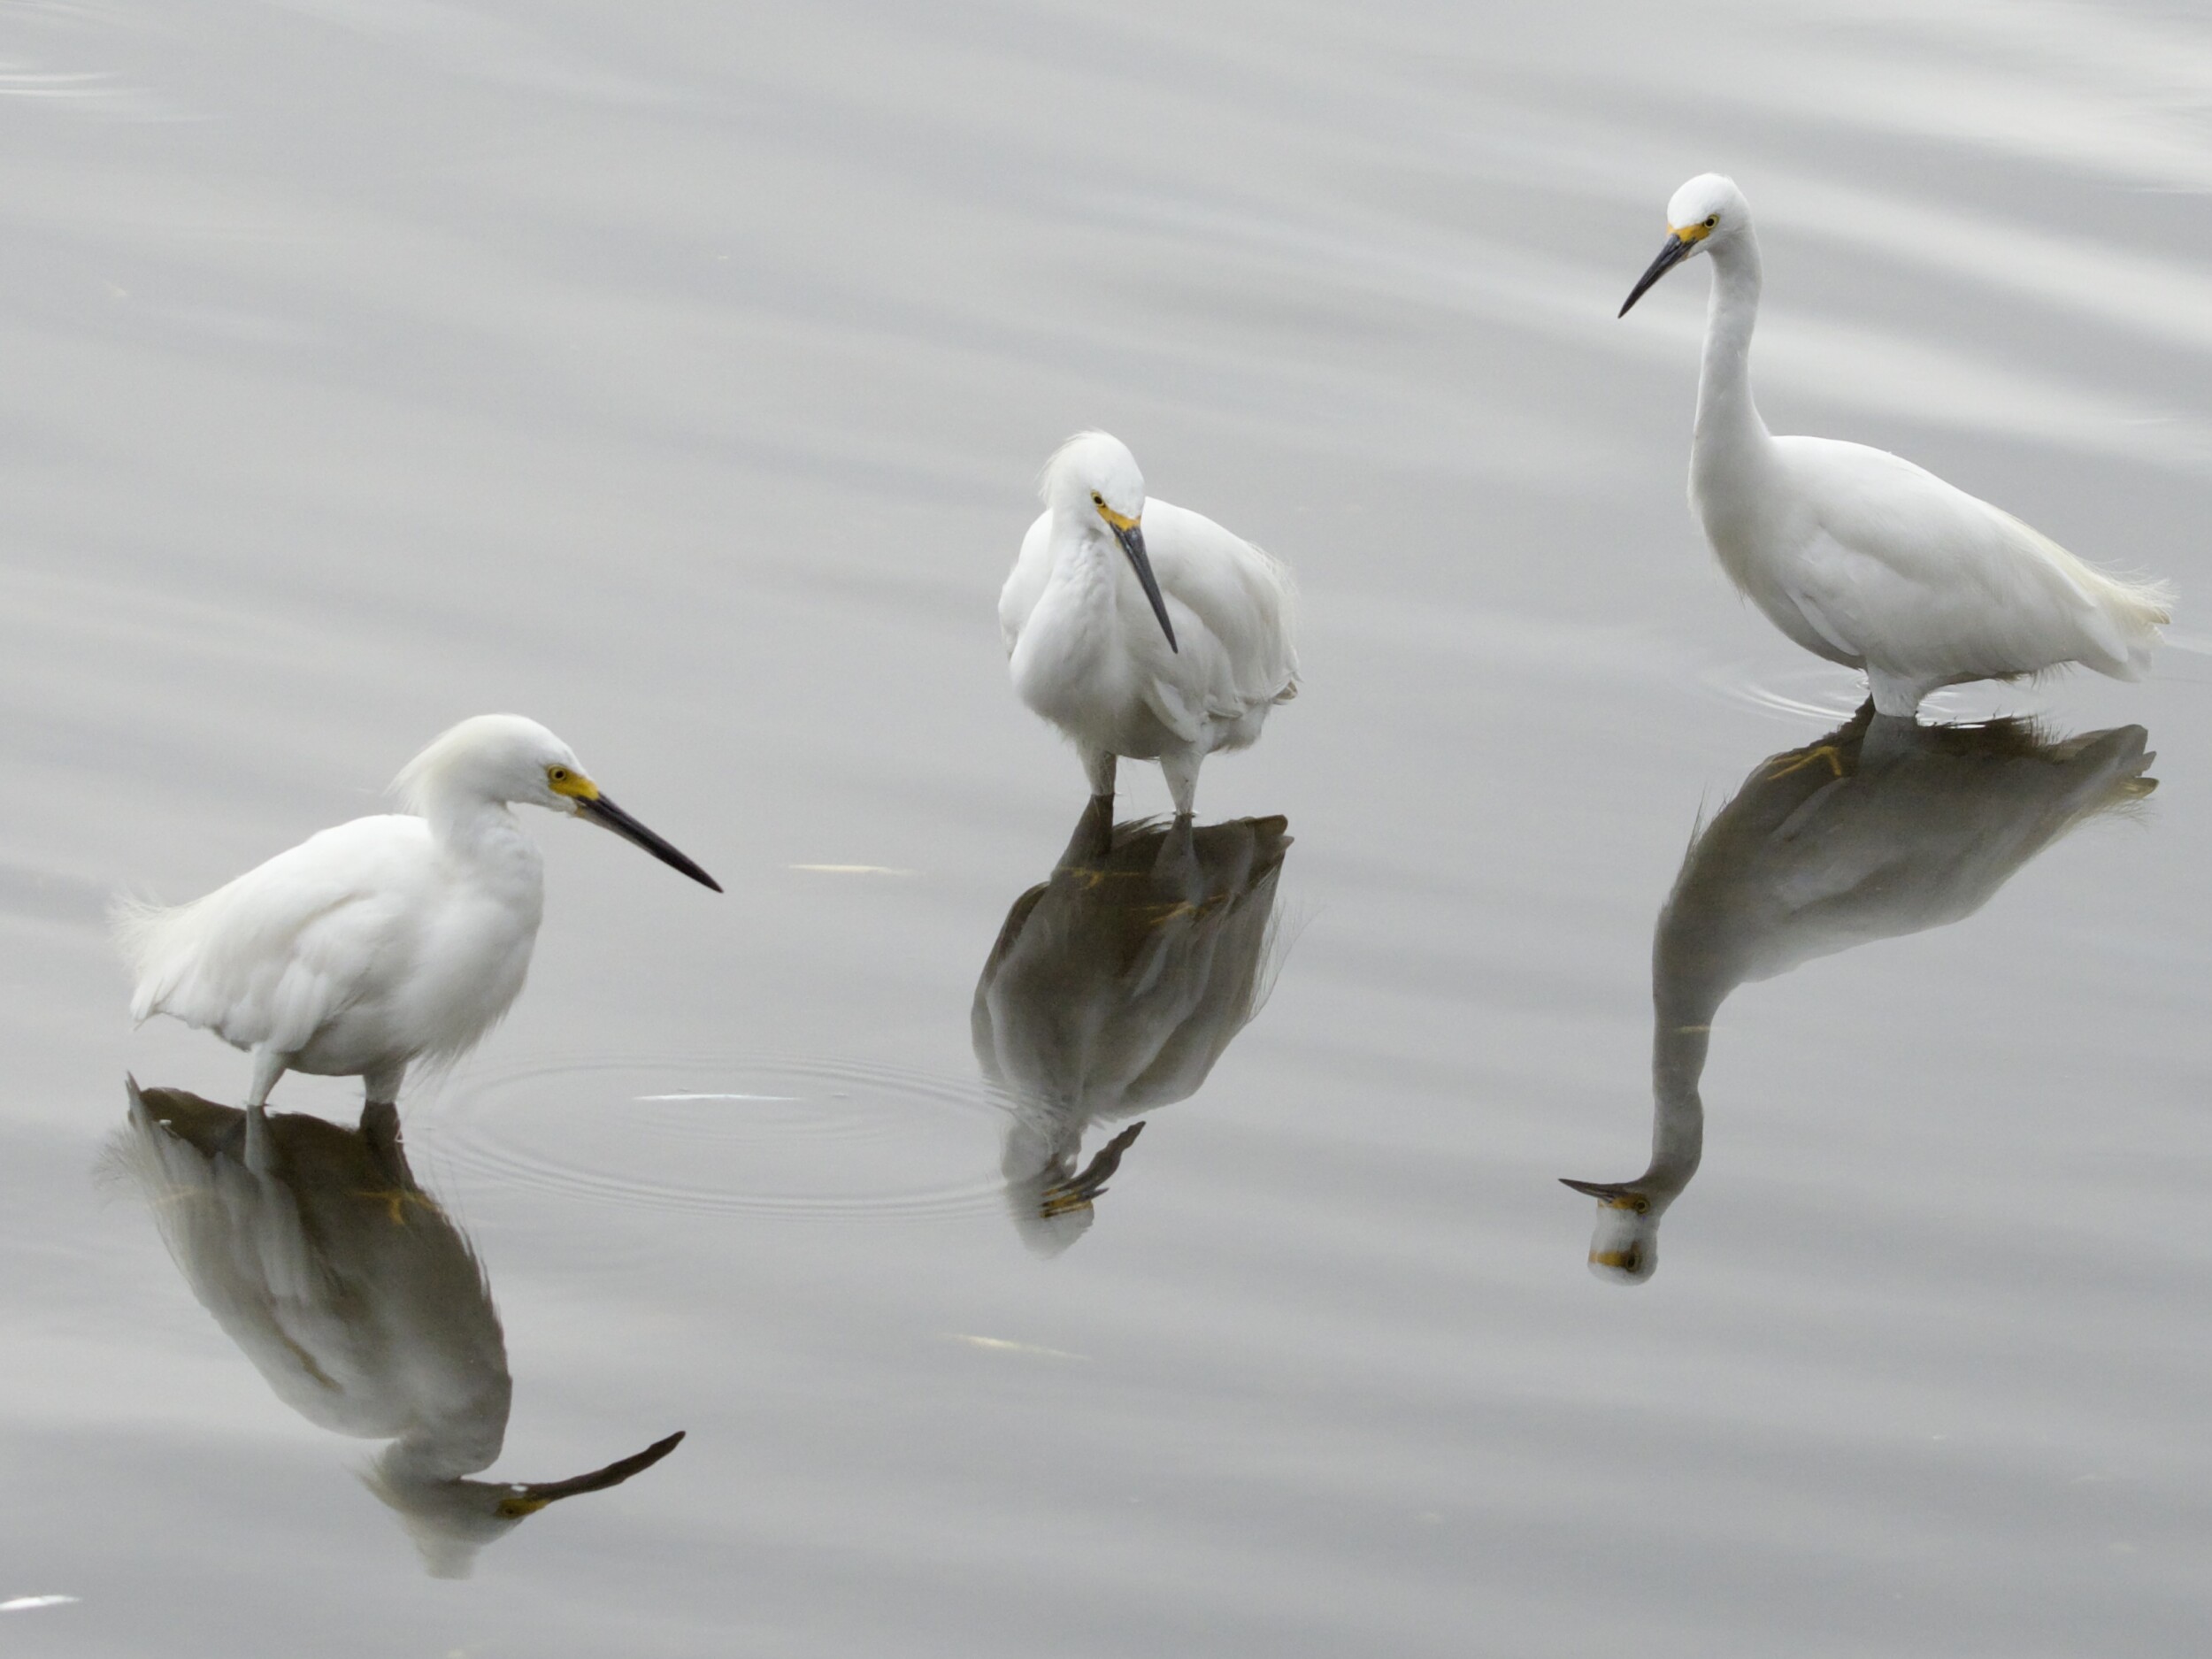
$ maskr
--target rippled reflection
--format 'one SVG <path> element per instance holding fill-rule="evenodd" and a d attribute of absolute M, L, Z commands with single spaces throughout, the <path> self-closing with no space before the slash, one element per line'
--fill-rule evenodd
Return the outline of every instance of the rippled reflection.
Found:
<path fill-rule="evenodd" d="M 1656 1271 L 1658 1221 L 1694 1175 L 1701 1155 L 1703 1110 L 1699 1087 L 1715 1014 L 1740 984 L 1779 976 L 1816 957 L 1962 920 L 1981 907 L 2024 863 L 2078 823 L 2151 793 L 2145 730 L 2132 726 L 2055 741 L 2029 720 L 1930 727 L 1873 716 L 1870 704 L 1826 738 L 1760 763 L 1725 808 L 1695 833 L 1657 924 L 1654 947 L 1653 1152 L 1647 1171 L 1627 1183 L 1565 1182 L 1600 1201 L 1589 1261 L 1599 1276 L 1639 1284 Z"/>
<path fill-rule="evenodd" d="M 286 1403 L 319 1426 L 347 1436 L 392 1440 L 362 1479 L 399 1517 L 434 1577 L 466 1577 L 480 1549 L 552 1502 L 619 1485 L 670 1453 L 681 1432 L 589 1474 L 551 1483 L 503 1483 L 466 1479 L 500 1455 L 512 1394 L 502 1328 L 481 1265 L 465 1237 L 413 1177 L 402 1147 L 396 1110 L 373 1103 L 352 1131 L 306 1114 L 271 1113 L 257 1118 L 180 1091 L 132 1086 L 127 1125 L 111 1141 L 111 1158 L 141 1191 L 190 1288 Z"/>
<path fill-rule="evenodd" d="M 1133 1123 L 1112 1137 L 1079 1170 L 1083 1136 L 1093 1121 L 1110 1123 L 1190 1097 L 1265 998 L 1277 879 L 1291 841 L 1282 817 L 1236 819 L 1194 829 L 1188 819 L 1113 826 L 1110 799 L 1092 799 L 1050 879 L 1017 899 L 982 972 L 971 1013 L 975 1052 L 986 1079 L 1003 1091 L 1011 1103 L 1002 1156 L 1008 1205 L 1025 1240 L 1041 1254 L 1058 1254 L 1091 1226 L 1094 1203 L 1144 1125 Z"/>

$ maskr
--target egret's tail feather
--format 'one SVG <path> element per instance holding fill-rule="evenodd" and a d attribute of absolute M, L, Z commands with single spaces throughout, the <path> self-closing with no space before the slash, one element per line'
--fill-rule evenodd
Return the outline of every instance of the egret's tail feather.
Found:
<path fill-rule="evenodd" d="M 2172 584 L 2164 580 L 2128 577 L 2088 566 L 2098 580 L 2097 593 L 2102 616 L 2118 636 L 2113 654 L 2116 666 L 2109 672 L 2123 679 L 2139 680 L 2148 671 L 2153 653 L 2160 642 L 2159 630 L 2170 622 L 2176 596 Z"/>
<path fill-rule="evenodd" d="M 111 933 L 131 975 L 134 987 L 131 1011 L 134 1021 L 142 1022 L 156 1011 L 173 988 L 176 975 L 173 950 L 177 922 L 192 906 L 165 906 L 142 897 L 119 895 L 109 909 Z"/>

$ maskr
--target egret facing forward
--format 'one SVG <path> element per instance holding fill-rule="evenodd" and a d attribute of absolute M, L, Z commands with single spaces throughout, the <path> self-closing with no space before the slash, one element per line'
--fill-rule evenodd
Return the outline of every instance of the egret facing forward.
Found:
<path fill-rule="evenodd" d="M 1106 433 L 1090 432 L 1071 438 L 1047 463 L 1041 490 L 1046 509 L 1028 530 L 998 607 L 1014 685 L 1024 703 L 1066 733 L 1079 750 L 1094 796 L 1112 797 L 1118 757 L 1159 760 L 1179 817 L 1190 816 L 1198 772 L 1206 755 L 1256 742 L 1271 707 L 1296 695 L 1292 587 L 1286 571 L 1269 555 L 1199 514 L 1147 496 L 1141 473 L 1130 449 Z"/>
<path fill-rule="evenodd" d="M 2092 566 L 2015 518 L 1892 454 L 1851 442 L 1770 434 L 1753 403 L 1747 365 L 1761 289 L 1761 259 L 1746 200 L 1730 179 L 1706 173 L 1682 186 L 1668 205 L 1669 240 L 1622 305 L 1621 315 L 1673 267 L 1705 252 L 1714 265 L 1691 464 L 1689 499 L 1725 572 L 1787 637 L 1822 657 L 1866 672 L 1878 713 L 1910 718 L 1931 690 L 1967 680 L 2013 678 L 2075 663 L 2130 680 L 2145 672 L 2171 601 L 2163 585 L 2128 581 Z"/>
<path fill-rule="evenodd" d="M 363 1078 L 368 1102 L 393 1103 L 411 1062 L 450 1060 L 467 1051 L 503 1016 L 522 987 L 542 910 L 542 857 L 508 808 L 518 802 L 583 818 L 611 829 L 700 883 L 720 891 L 710 875 L 603 796 L 566 744 L 537 723 L 511 714 L 467 719 L 443 733 L 403 769 L 393 785 L 409 812 L 359 818 L 322 832 L 198 900 L 173 909 L 126 902 L 116 911 L 118 940 L 134 976 L 134 1018 L 168 1014 L 251 1053 L 248 1104 L 255 1118 L 285 1071 Z"/>

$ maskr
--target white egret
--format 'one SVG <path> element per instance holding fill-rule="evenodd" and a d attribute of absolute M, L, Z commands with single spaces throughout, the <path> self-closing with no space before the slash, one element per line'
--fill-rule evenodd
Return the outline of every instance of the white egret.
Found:
<path fill-rule="evenodd" d="M 437 738 L 401 772 L 394 785 L 408 812 L 364 818 L 323 831 L 196 901 L 170 909 L 127 901 L 116 908 L 117 939 L 134 976 L 134 1018 L 166 1013 L 251 1054 L 248 1105 L 255 1118 L 285 1071 L 363 1078 L 369 1102 L 393 1103 L 411 1062 L 450 1060 L 467 1051 L 504 1015 L 523 986 L 542 910 L 542 858 L 508 808 L 524 803 L 602 824 L 704 886 L 721 890 L 703 869 L 608 800 L 557 736 L 519 715 L 485 715 L 463 721 Z"/>
<path fill-rule="evenodd" d="M 258 1171 L 244 1162 L 254 1116 L 175 1089 L 142 1089 L 131 1081 L 127 1125 L 111 1145 L 110 1164 L 138 1187 L 190 1289 L 286 1404 L 319 1426 L 342 1435 L 391 1441 L 362 1478 L 405 1525 L 434 1577 L 465 1578 L 479 1549 L 557 1500 L 613 1487 L 660 1461 L 684 1438 L 680 1432 L 599 1470 L 562 1481 L 524 1483 L 467 1479 L 499 1458 L 513 1396 L 502 1326 L 480 1263 L 468 1240 L 410 1171 L 393 1106 L 371 1102 L 355 1131 L 304 1114 L 266 1114 L 260 1134 L 271 1155 Z"/>
<path fill-rule="evenodd" d="M 1088 431 L 1068 440 L 1048 462 L 1040 488 L 1046 511 L 1032 524 L 1000 598 L 999 613 L 1016 691 L 1031 709 L 1062 729 L 1078 747 L 1095 796 L 1113 795 L 1118 757 L 1159 760 L 1179 816 L 1189 817 L 1200 764 L 1214 750 L 1246 748 L 1257 740 L 1270 708 L 1296 695 L 1293 587 L 1286 569 L 1272 557 L 1200 514 L 1146 496 L 1143 478 L 1129 449 L 1107 434 Z"/>
<path fill-rule="evenodd" d="M 1770 434 L 1754 404 L 1747 367 L 1762 283 L 1761 257 L 1745 197 L 1729 178 L 1707 173 L 1685 183 L 1668 204 L 1669 240 L 1621 306 L 1621 315 L 1673 267 L 1702 252 L 1714 265 L 1690 470 L 1689 499 L 1725 572 L 1787 637 L 1818 656 L 1866 672 L 1878 712 L 1909 718 L 1933 688 L 1973 680 L 2016 678 L 2075 663 L 2122 680 L 2141 677 L 2171 600 L 2164 585 L 2124 580 L 2087 564 L 2021 521 L 1891 453 L 1835 440 Z"/>
<path fill-rule="evenodd" d="M 1762 761 L 1720 812 L 1695 833 L 1656 926 L 1653 953 L 1653 1151 L 1646 1171 L 1629 1182 L 1565 1181 L 1599 1202 L 1588 1264 L 1599 1277 L 1640 1284 L 1655 1271 L 1659 1220 L 1698 1170 L 1705 1122 L 1700 1087 L 1714 1020 L 1736 987 L 1778 976 L 1819 956 L 1958 922 L 1979 910 L 2029 860 L 2082 822 L 2147 795 L 2154 787 L 2144 728 L 2131 726 L 2055 741 L 2025 720 L 1928 728 L 1879 718 L 1867 708 L 1817 742 Z"/>
<path fill-rule="evenodd" d="M 1117 1133 L 1079 1171 L 1084 1133 L 1094 1122 L 1117 1122 L 1194 1095 L 1231 1041 L 1256 1015 L 1267 993 L 1274 897 L 1290 838 L 1282 817 L 1240 819 L 1194 829 L 1188 822 L 1113 825 L 1110 799 L 1093 797 L 1049 881 L 1029 889 L 1013 905 L 979 978 L 972 1008 L 972 1041 L 984 1077 L 1010 1097 L 1002 1162 L 1008 1205 L 1025 1240 L 1038 1254 L 1058 1255 L 1091 1226 L 1096 1201 L 1143 1125 L 1136 1122 Z"/>

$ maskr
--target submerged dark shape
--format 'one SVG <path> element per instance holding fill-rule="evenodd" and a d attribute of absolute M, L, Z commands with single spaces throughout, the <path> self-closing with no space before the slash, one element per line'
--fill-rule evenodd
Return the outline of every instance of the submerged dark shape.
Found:
<path fill-rule="evenodd" d="M 618 1485 L 662 1459 L 684 1438 L 680 1432 L 588 1474 L 550 1482 L 503 1483 L 466 1479 L 498 1459 L 512 1397 L 502 1328 L 480 1263 L 465 1236 L 411 1175 L 393 1106 L 371 1103 L 355 1130 L 307 1114 L 243 1112 L 173 1088 L 142 1088 L 132 1080 L 127 1123 L 111 1143 L 111 1162 L 139 1187 L 189 1286 L 285 1403 L 320 1427 L 353 1437 L 391 1440 L 362 1479 L 402 1520 L 434 1577 L 467 1577 L 478 1550 L 555 1501 Z"/>
<path fill-rule="evenodd" d="M 1112 1138 L 1079 1172 L 1082 1138 L 1090 1123 L 1116 1121 L 1190 1097 L 1263 1001 L 1277 881 L 1290 841 L 1284 818 L 1243 818 L 1196 828 L 1187 819 L 1113 825 L 1110 797 L 1093 797 L 1050 879 L 1016 900 L 980 975 L 971 1013 L 974 1048 L 985 1078 L 1008 1096 L 1010 1114 L 1002 1159 L 1009 1207 L 1025 1240 L 1041 1254 L 1058 1254 L 1091 1225 L 1094 1204 L 1143 1126 L 1134 1123 Z"/>
<path fill-rule="evenodd" d="M 1658 1222 L 1695 1173 L 1701 1156 L 1704 1113 L 1699 1088 L 1715 1016 L 1738 985 L 1776 977 L 1822 956 L 1957 922 L 1978 911 L 2020 867 L 2079 823 L 2150 794 L 2145 729 L 2132 726 L 2056 740 L 2027 719 L 1929 727 L 1874 713 L 1871 703 L 1817 742 L 1762 761 L 1724 809 L 1695 833 L 1659 919 L 1654 941 L 1653 1151 L 1647 1170 L 1629 1182 L 1564 1181 L 1599 1201 L 1589 1263 L 1599 1276 L 1639 1284 L 1656 1271 Z"/>

